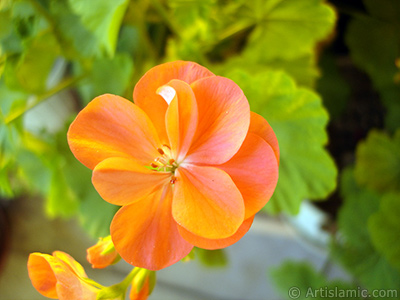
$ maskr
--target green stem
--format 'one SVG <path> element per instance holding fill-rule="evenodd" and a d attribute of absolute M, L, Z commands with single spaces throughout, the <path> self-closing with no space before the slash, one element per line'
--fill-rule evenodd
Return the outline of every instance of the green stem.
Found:
<path fill-rule="evenodd" d="M 104 287 L 104 286 L 89 278 L 80 277 L 81 280 L 86 283 L 90 285 L 99 289 L 103 289 Z"/>
<path fill-rule="evenodd" d="M 141 268 L 137 267 L 134 267 L 131 271 L 120 284 L 125 287 L 125 289 L 131 284 L 134 277 L 140 272 Z"/>
<path fill-rule="evenodd" d="M 63 90 L 68 88 L 74 85 L 84 77 L 85 75 L 75 77 L 67 78 L 62 81 L 57 85 L 44 93 L 44 94 L 37 96 L 35 96 L 35 99 L 29 103 L 23 108 L 12 113 L 8 116 L 5 119 L 5 124 L 9 124 L 39 104 L 46 100 L 50 97 L 58 93 Z"/>

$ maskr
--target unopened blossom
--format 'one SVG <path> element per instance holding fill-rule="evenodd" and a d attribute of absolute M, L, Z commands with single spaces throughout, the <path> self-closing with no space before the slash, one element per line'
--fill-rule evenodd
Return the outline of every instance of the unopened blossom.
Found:
<path fill-rule="evenodd" d="M 36 290 L 44 296 L 52 299 L 69 300 L 95 300 L 99 291 L 99 289 L 86 282 L 87 276 L 82 266 L 66 253 L 59 251 L 55 251 L 52 255 L 39 253 L 31 253 L 28 260 L 28 272 L 32 283 Z"/>
<path fill-rule="evenodd" d="M 133 279 L 131 289 L 129 295 L 129 299 L 132 300 L 146 300 L 152 292 L 153 289 L 155 285 L 156 278 L 156 274 L 154 271 L 150 271 L 145 269 L 141 269 L 138 274 L 137 273 Z"/>
<path fill-rule="evenodd" d="M 110 236 L 105 237 L 107 238 L 102 238 L 93 246 L 87 249 L 87 258 L 88 262 L 92 264 L 92 268 L 104 268 L 119 261 L 120 257 L 115 249 Z"/>
<path fill-rule="evenodd" d="M 135 266 L 152 270 L 162 269 L 178 261 L 187 255 L 194 246 L 207 249 L 217 249 L 226 247 L 238 241 L 250 228 L 255 214 L 268 202 L 275 188 L 278 177 L 279 147 L 274 132 L 266 120 L 259 115 L 250 112 L 249 103 L 239 86 L 229 79 L 215 75 L 205 68 L 193 62 L 176 61 L 154 67 L 141 78 L 135 87 L 132 102 L 116 95 L 105 94 L 92 100 L 78 115 L 70 127 L 68 134 L 69 145 L 76 158 L 93 171 L 92 182 L 103 199 L 121 207 L 114 217 L 110 228 L 112 240 L 118 253 L 128 262 Z"/>

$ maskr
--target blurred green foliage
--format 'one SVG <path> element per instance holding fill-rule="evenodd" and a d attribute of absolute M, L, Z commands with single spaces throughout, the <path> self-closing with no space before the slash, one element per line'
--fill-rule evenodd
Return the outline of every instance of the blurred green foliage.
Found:
<path fill-rule="evenodd" d="M 51 218 L 78 216 L 84 228 L 93 236 L 107 236 L 111 219 L 118 208 L 102 200 L 91 185 L 90 172 L 70 154 L 66 139 L 68 125 L 79 111 L 93 98 L 104 93 L 113 93 L 131 100 L 134 85 L 147 70 L 157 64 L 178 59 L 196 61 L 219 75 L 230 77 L 242 87 L 254 111 L 264 116 L 275 130 L 281 149 L 280 177 L 275 194 L 264 209 L 270 213 L 297 213 L 304 199 L 323 200 L 335 190 L 338 171 L 332 158 L 325 148 L 330 143 L 326 129 L 330 114 L 340 119 L 350 90 L 329 56 L 324 55 L 324 46 L 333 39 L 337 16 L 336 7 L 322 0 L 233 0 L 114 0 L 1 0 L 0 9 L 0 197 L 10 199 L 31 193 L 41 194 L 45 200 L 45 210 Z M 399 209 L 399 134 L 400 90 L 399 68 L 400 48 L 400 3 L 396 0 L 364 0 L 365 10 L 349 12 L 350 23 L 344 35 L 352 59 L 370 78 L 387 110 L 384 129 L 372 131 L 365 142 L 360 143 L 355 154 L 355 166 L 341 175 L 341 192 L 344 204 L 339 213 L 338 227 L 345 240 L 333 243 L 334 254 L 364 286 L 383 288 L 397 282 L 399 269 L 399 223 L 394 215 Z M 312 279 L 318 277 L 305 267 L 299 266 L 299 279 L 305 271 Z M 216 251 L 213 259 L 224 265 L 227 258 Z M 390 281 L 382 282 L 383 274 L 389 274 Z M 56 111 L 51 110 L 51 104 L 60 108 Z"/>

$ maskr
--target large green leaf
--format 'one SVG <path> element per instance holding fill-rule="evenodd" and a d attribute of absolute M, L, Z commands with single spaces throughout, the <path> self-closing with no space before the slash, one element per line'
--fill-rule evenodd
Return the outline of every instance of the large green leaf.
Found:
<path fill-rule="evenodd" d="M 79 219 L 83 227 L 88 233 L 92 238 L 104 237 L 110 234 L 109 228 L 113 217 L 118 209 L 118 207 L 114 205 L 110 204 L 102 199 L 92 185 L 91 186 L 90 175 L 85 181 L 87 185 L 87 189 L 85 194 L 82 200 L 79 211 Z"/>
<path fill-rule="evenodd" d="M 383 101 L 388 110 L 386 118 L 386 124 L 390 129 L 394 129 L 400 125 L 400 118 L 397 117 L 400 113 L 400 84 L 394 80 L 397 70 L 395 65 L 395 61 L 400 55 L 400 15 L 399 2 L 396 0 L 384 0 L 379 2 L 372 0 L 364 0 L 370 15 L 358 15 L 350 24 L 346 33 L 346 41 L 350 51 L 353 61 L 361 68 L 366 71 L 371 78 L 376 89 L 379 91 Z"/>
<path fill-rule="evenodd" d="M 14 89 L 21 89 L 26 92 L 38 94 L 46 90 L 46 83 L 47 79 L 56 59 L 60 53 L 60 49 L 55 38 L 50 31 L 43 31 L 33 39 L 26 43 L 26 50 L 16 59 L 7 59 L 5 71 L 5 80 L 8 86 Z M 46 52 L 46 56 L 42 54 Z"/>
<path fill-rule="evenodd" d="M 356 293 L 360 289 L 356 286 L 340 280 L 328 280 L 323 273 L 316 272 L 310 264 L 305 262 L 286 261 L 280 266 L 271 271 L 272 278 L 277 288 L 281 293 L 282 296 L 289 300 L 294 299 L 304 300 L 309 299 L 316 299 L 320 300 L 328 298 L 331 299 L 346 299 L 348 295 L 352 295 L 351 299 L 363 299 L 359 293 Z"/>
<path fill-rule="evenodd" d="M 94 2 L 91 0 L 69 0 L 69 4 L 74 12 L 81 17 L 82 22 L 97 38 L 101 46 L 109 56 L 113 55 L 115 51 L 120 26 L 129 2 L 128 0 L 115 0 L 111 1 L 107 0 L 98 0 Z"/>
<path fill-rule="evenodd" d="M 368 228 L 371 235 L 372 243 L 381 254 L 400 272 L 400 200 L 400 193 L 390 193 L 384 195 L 381 200 L 379 211 L 371 216 L 368 222 Z"/>
<path fill-rule="evenodd" d="M 244 55 L 253 59 L 255 54 L 260 58 L 257 60 L 269 60 L 279 58 L 286 60 L 290 60 L 314 52 L 314 48 L 317 42 L 325 38 L 332 30 L 334 26 L 336 18 L 334 10 L 322 0 L 299 0 L 295 1 L 273 0 L 257 0 L 248 2 L 250 10 L 250 16 L 256 19 L 256 26 L 249 38 L 248 42 L 244 51 Z"/>
<path fill-rule="evenodd" d="M 242 88 L 251 105 L 251 109 L 265 117 L 274 130 L 278 139 L 281 153 L 279 181 L 275 193 L 265 208 L 269 211 L 275 213 L 283 211 L 293 214 L 298 213 L 301 201 L 305 199 L 322 199 L 335 189 L 337 171 L 332 159 L 324 148 L 328 139 L 325 128 L 328 121 L 328 115 L 322 105 L 318 95 L 304 88 L 298 88 L 293 80 L 283 72 L 269 71 L 252 75 L 240 70 L 235 70 L 226 75 L 232 79 Z"/>
<path fill-rule="evenodd" d="M 82 19 L 72 11 L 67 2 L 67 0 L 61 0 L 57 1 L 51 1 L 49 8 L 49 12 L 57 22 L 54 22 L 54 29 L 57 34 L 57 37 L 62 47 L 63 55 L 74 61 L 78 60 L 82 57 L 92 57 L 101 54 L 101 46 L 94 33 L 85 27 L 82 23 Z"/>
<path fill-rule="evenodd" d="M 78 87 L 84 101 L 87 102 L 102 94 L 109 93 L 119 95 L 123 95 L 129 84 L 133 69 L 133 63 L 131 57 L 125 53 L 117 53 L 112 59 L 106 58 L 99 58 L 94 60 L 90 70 L 85 78 Z M 81 69 L 76 72 L 81 73 Z"/>
<path fill-rule="evenodd" d="M 225 69 L 232 69 L 239 68 L 253 74 L 266 71 L 267 70 L 277 70 L 284 71 L 294 79 L 298 85 L 308 87 L 313 87 L 317 78 L 321 75 L 316 66 L 314 54 L 309 54 L 293 59 L 276 59 L 269 61 L 258 61 L 255 54 L 250 58 L 240 55 L 230 58 L 222 65 L 217 67 L 216 69 L 221 68 L 222 72 Z M 215 72 L 218 74 L 221 72 Z"/>
<path fill-rule="evenodd" d="M 338 215 L 338 228 L 341 235 L 341 239 L 332 245 L 333 255 L 338 258 L 341 262 L 360 282 L 365 287 L 369 289 L 392 289 L 400 286 L 400 273 L 378 252 L 372 244 L 370 235 L 368 229 L 368 223 L 371 216 L 378 211 L 380 198 L 378 194 L 358 186 L 354 178 L 353 169 L 346 169 L 343 173 L 341 181 L 341 193 L 344 199 L 344 203 Z"/>
<path fill-rule="evenodd" d="M 357 158 L 355 168 L 355 177 L 359 183 L 368 187 L 382 192 L 389 191 L 400 191 L 400 129 L 398 129 L 392 139 L 386 133 L 373 130 L 370 132 L 366 140 L 358 145 L 356 154 Z"/>

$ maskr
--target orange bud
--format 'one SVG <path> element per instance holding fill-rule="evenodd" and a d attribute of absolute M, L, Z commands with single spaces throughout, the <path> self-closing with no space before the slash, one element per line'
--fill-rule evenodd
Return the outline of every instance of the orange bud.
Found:
<path fill-rule="evenodd" d="M 92 264 L 92 268 L 100 268 L 98 269 L 104 268 L 119 261 L 120 257 L 115 249 L 110 236 L 98 240 L 97 244 L 87 249 L 87 258 L 88 262 Z"/>
<path fill-rule="evenodd" d="M 132 287 L 130 293 L 130 300 L 146 300 L 149 296 L 151 293 L 155 285 L 156 278 L 156 274 L 154 271 L 150 271 L 145 269 L 141 269 L 135 276 L 132 282 Z"/>
<path fill-rule="evenodd" d="M 53 255 L 38 253 L 31 253 L 28 260 L 28 271 L 32 284 L 39 293 L 46 297 L 63 300 L 75 299 L 78 300 L 95 300 L 99 289 L 88 283 L 89 279 L 88 279 L 82 266 L 66 253 L 59 251 L 54 251 Z"/>

